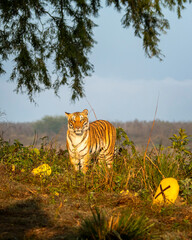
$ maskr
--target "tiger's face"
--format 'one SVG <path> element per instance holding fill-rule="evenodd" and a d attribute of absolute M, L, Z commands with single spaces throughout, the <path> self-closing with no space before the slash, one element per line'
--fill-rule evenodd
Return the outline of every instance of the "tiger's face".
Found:
<path fill-rule="evenodd" d="M 73 133 L 79 136 L 83 135 L 84 132 L 89 129 L 88 111 L 87 109 L 86 109 L 81 112 L 69 113 L 65 113 L 68 118 L 68 130 L 72 133 Z"/>

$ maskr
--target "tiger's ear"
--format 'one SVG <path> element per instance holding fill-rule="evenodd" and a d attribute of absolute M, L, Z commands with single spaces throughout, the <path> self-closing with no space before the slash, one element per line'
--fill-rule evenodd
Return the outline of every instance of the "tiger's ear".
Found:
<path fill-rule="evenodd" d="M 70 113 L 65 112 L 66 117 L 69 117 Z"/>
<path fill-rule="evenodd" d="M 88 115 L 88 110 L 86 109 L 84 109 L 83 112 L 85 115 Z"/>

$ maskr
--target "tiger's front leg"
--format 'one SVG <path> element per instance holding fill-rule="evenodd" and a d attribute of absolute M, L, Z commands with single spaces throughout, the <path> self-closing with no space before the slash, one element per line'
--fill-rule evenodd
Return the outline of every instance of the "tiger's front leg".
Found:
<path fill-rule="evenodd" d="M 70 161 L 72 165 L 73 165 L 76 172 L 79 171 L 80 171 L 80 160 L 78 158 L 74 157 L 71 157 L 70 155 Z"/>
<path fill-rule="evenodd" d="M 81 171 L 84 173 L 82 174 L 86 174 L 87 170 L 88 170 L 88 166 L 90 158 L 89 154 L 85 155 L 80 161 L 80 163 Z"/>
<path fill-rule="evenodd" d="M 89 156 L 89 155 L 85 155 L 84 157 L 70 157 L 70 161 L 71 163 L 74 167 L 75 171 L 82 171 L 84 175 L 85 173 L 86 175 L 86 173 L 88 169 L 88 165 L 90 157 Z"/>

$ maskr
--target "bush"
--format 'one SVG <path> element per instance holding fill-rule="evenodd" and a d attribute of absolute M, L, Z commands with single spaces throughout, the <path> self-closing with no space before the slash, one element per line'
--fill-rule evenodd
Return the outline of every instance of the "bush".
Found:
<path fill-rule="evenodd" d="M 45 133 L 49 135 L 50 134 L 54 134 L 52 133 L 58 134 L 62 127 L 67 126 L 67 121 L 66 117 L 62 116 L 56 116 L 54 117 L 50 116 L 46 116 L 41 120 L 37 121 L 33 123 L 34 130 L 38 132 L 39 133 Z"/>

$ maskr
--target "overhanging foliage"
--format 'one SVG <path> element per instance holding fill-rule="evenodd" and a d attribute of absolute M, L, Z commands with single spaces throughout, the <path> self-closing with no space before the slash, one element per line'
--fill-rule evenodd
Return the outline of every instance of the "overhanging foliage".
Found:
<path fill-rule="evenodd" d="M 50 88 L 54 89 L 56 95 L 61 85 L 69 85 L 72 91 L 72 101 L 84 95 L 83 86 L 83 81 L 84 77 L 90 75 L 93 71 L 93 65 L 89 62 L 88 55 L 93 47 L 95 42 L 93 38 L 93 28 L 97 25 L 93 22 L 93 18 L 98 16 L 99 11 L 102 0 L 19 0 L 15 1 L 11 0 L 0 0 L 0 74 L 4 73 L 3 63 L 8 60 L 13 59 L 14 65 L 10 79 L 17 82 L 16 92 L 27 93 L 32 102 L 34 98 L 34 94 Z M 106 6 L 114 6 L 116 10 L 124 12 L 122 19 L 122 24 L 125 28 L 132 26 L 136 36 L 143 39 L 143 47 L 148 57 L 156 56 L 161 60 L 162 53 L 158 46 L 159 41 L 159 36 L 169 28 L 168 20 L 163 16 L 163 9 L 168 8 L 171 10 L 177 9 L 178 18 L 181 16 L 181 11 L 188 2 L 185 0 L 106 0 Z M 51 79 L 52 75 L 56 79 Z M 187 1 L 191 4 L 191 0 Z"/>

